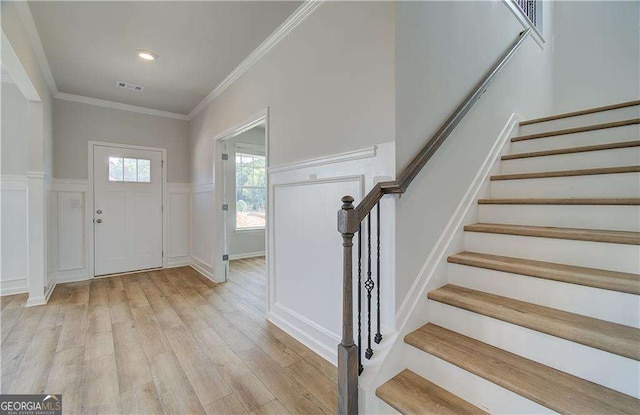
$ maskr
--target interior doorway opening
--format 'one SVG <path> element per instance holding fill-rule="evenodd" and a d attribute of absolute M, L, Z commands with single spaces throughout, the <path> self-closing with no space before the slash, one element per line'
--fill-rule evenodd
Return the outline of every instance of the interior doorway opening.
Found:
<path fill-rule="evenodd" d="M 253 275 L 254 293 L 266 307 L 261 307 L 265 315 L 268 295 L 268 276 L 266 264 L 268 220 L 268 124 L 266 112 L 216 138 L 216 148 L 219 159 L 216 167 L 215 184 L 221 205 L 217 229 L 218 248 L 221 255 L 216 255 L 214 274 L 222 281 L 228 281 L 232 283 L 244 283 L 248 275 Z"/>

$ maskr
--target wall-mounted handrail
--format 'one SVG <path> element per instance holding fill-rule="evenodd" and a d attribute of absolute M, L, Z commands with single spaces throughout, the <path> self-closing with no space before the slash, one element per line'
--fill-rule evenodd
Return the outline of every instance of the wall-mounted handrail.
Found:
<path fill-rule="evenodd" d="M 358 376 L 362 370 L 361 361 L 362 354 L 361 341 L 361 295 L 362 291 L 361 234 L 358 239 L 358 328 L 358 345 L 354 343 L 353 328 L 353 238 L 356 233 L 362 231 L 362 223 L 367 219 L 367 256 L 366 279 L 364 284 L 367 294 L 367 311 L 368 345 L 365 356 L 368 360 L 373 354 L 371 347 L 371 302 L 373 289 L 377 284 L 377 321 L 378 331 L 375 337 L 376 344 L 381 341 L 379 313 L 380 307 L 380 216 L 379 200 L 386 194 L 398 194 L 403 193 L 460 122 L 484 93 L 496 76 L 505 66 L 531 32 L 531 27 L 521 33 L 469 94 L 435 133 L 407 166 L 402 171 L 396 180 L 376 184 L 357 206 L 353 206 L 354 199 L 350 195 L 342 198 L 343 206 L 338 212 L 338 230 L 343 236 L 343 327 L 342 340 L 338 348 L 338 413 L 344 415 L 358 413 Z M 371 257 L 371 238 L 372 210 L 378 205 L 376 214 L 377 250 L 377 283 L 372 280 Z"/>
<path fill-rule="evenodd" d="M 496 76 L 500 72 L 531 32 L 531 27 L 520 33 L 516 39 L 466 98 L 436 132 L 408 165 L 404 168 L 395 181 L 381 183 L 375 186 L 355 208 L 361 222 L 376 204 L 385 194 L 404 193 L 410 184 L 455 128 L 484 93 Z"/>

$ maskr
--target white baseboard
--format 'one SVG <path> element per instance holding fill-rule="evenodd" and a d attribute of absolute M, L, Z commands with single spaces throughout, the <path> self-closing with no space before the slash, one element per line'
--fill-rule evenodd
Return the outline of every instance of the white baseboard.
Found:
<path fill-rule="evenodd" d="M 67 283 L 82 281 L 89 280 L 90 278 L 87 268 L 83 268 L 79 269 L 66 271 L 59 271 L 56 273 L 55 280 L 56 284 Z"/>
<path fill-rule="evenodd" d="M 230 254 L 229 256 L 229 260 L 248 259 L 248 258 L 263 257 L 266 255 L 265 251 L 260 251 L 262 252 L 255 252 L 239 254 Z"/>
<path fill-rule="evenodd" d="M 213 282 L 218 283 L 214 276 L 212 267 L 195 257 L 191 256 L 190 259 L 189 266 Z"/>
<path fill-rule="evenodd" d="M 44 296 L 38 297 L 33 298 L 29 297 L 26 302 L 25 307 L 31 307 L 35 306 L 46 305 L 54 290 L 56 286 L 54 282 L 48 289 L 45 293 Z"/>
<path fill-rule="evenodd" d="M 174 268 L 178 267 L 189 266 L 190 264 L 190 260 L 189 256 L 179 256 L 181 257 L 177 257 L 169 258 L 168 261 L 166 268 Z"/>
<path fill-rule="evenodd" d="M 272 323 L 277 326 L 334 365 L 337 365 L 337 347 L 340 342 L 340 337 L 282 305 L 276 303 L 271 308 L 268 315 L 268 320 Z"/>
<path fill-rule="evenodd" d="M 10 280 L 12 281 L 7 281 L 0 283 L 0 296 L 4 296 L 24 293 L 28 292 L 28 287 L 27 276 L 22 278 L 18 278 Z"/>

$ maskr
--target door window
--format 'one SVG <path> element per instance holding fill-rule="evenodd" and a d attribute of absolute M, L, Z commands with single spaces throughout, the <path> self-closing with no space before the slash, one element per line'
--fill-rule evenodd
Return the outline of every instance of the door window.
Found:
<path fill-rule="evenodd" d="M 110 156 L 108 169 L 110 170 L 108 176 L 110 182 L 126 182 L 151 183 L 151 161 L 148 159 L 126 158 L 122 157 L 114 157 Z"/>

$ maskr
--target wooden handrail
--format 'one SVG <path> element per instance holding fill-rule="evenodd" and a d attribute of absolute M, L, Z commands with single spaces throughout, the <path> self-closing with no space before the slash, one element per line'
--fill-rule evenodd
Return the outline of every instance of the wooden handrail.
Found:
<path fill-rule="evenodd" d="M 350 196 L 342 197 L 343 206 L 338 212 L 338 231 L 342 234 L 343 242 L 343 327 L 342 340 L 338 348 L 337 360 L 338 366 L 338 413 L 342 415 L 358 414 L 358 376 L 362 368 L 359 362 L 361 355 L 360 323 L 361 265 L 361 256 L 358 257 L 357 293 L 358 299 L 358 345 L 354 341 L 354 320 L 353 305 L 354 301 L 353 254 L 353 239 L 355 234 L 361 230 L 361 224 L 367 217 L 367 251 L 368 255 L 367 268 L 367 279 L 363 285 L 367 291 L 368 310 L 368 344 L 366 358 L 370 358 L 373 354 L 371 347 L 371 295 L 374 285 L 378 286 L 377 306 L 379 318 L 380 302 L 380 225 L 380 209 L 377 210 L 377 284 L 371 278 L 371 212 L 385 194 L 400 194 L 405 192 L 410 184 L 473 106 L 486 91 L 489 85 L 518 49 L 531 32 L 531 27 L 519 34 L 517 38 L 446 121 L 433 135 L 426 144 L 402 171 L 396 180 L 376 184 L 357 206 L 353 206 L 354 199 Z M 378 320 L 378 331 L 375 342 L 379 343 L 382 339 L 380 333 Z M 360 253 L 360 242 L 358 242 L 358 253 Z"/>
<path fill-rule="evenodd" d="M 402 171 L 396 180 L 377 184 L 363 199 L 356 208 L 360 222 L 364 219 L 382 197 L 386 194 L 404 193 L 415 178 L 464 117 L 485 92 L 495 77 L 502 69 L 518 49 L 531 32 L 531 27 L 521 32 L 510 46 L 472 91 L 445 122 L 436 132 L 408 165 Z"/>

